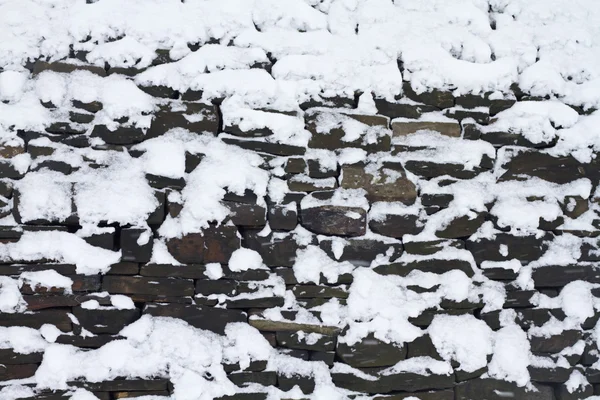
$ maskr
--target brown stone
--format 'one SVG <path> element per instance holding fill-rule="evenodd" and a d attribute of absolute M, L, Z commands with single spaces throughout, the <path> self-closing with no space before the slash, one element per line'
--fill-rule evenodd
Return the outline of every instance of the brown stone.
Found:
<path fill-rule="evenodd" d="M 204 259 L 203 255 L 204 251 L 204 237 L 202 233 L 191 233 L 178 238 L 172 238 L 167 241 L 167 247 L 170 254 L 179 262 L 187 264 L 202 263 Z"/>
<path fill-rule="evenodd" d="M 393 136 L 404 136 L 415 133 L 422 130 L 429 130 L 434 131 L 446 136 L 455 137 L 461 137 L 461 129 L 460 124 L 456 121 L 441 122 L 433 121 L 399 121 L 397 120 L 392 122 Z"/>
<path fill-rule="evenodd" d="M 408 205 L 415 203 L 417 195 L 416 187 L 406 176 L 401 166 L 396 164 L 393 167 L 393 172 L 401 174 L 394 182 L 391 178 L 391 171 L 387 172 L 385 167 L 381 169 L 377 177 L 367 172 L 364 165 L 360 164 L 355 164 L 351 165 L 345 165 L 342 169 L 342 174 L 341 187 L 345 189 L 365 189 L 369 200 L 373 202 L 378 201 L 398 201 Z"/>

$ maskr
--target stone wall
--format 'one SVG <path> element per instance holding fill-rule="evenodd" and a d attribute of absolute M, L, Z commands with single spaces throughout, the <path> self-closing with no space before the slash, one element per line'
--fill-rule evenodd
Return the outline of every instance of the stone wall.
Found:
<path fill-rule="evenodd" d="M 17 138 L 0 148 L 0 193 L 4 202 L 0 274 L 14 281 L 25 303 L 0 315 L 0 326 L 49 330 L 47 323 L 59 329 L 45 339 L 90 351 L 122 339 L 122 329 L 144 316 L 177 318 L 196 328 L 223 334 L 228 323 L 243 322 L 255 328 L 279 354 L 327 367 L 334 386 L 379 399 L 464 400 L 513 398 L 521 400 L 578 399 L 600 393 L 600 370 L 591 367 L 599 358 L 594 331 L 600 313 L 580 308 L 598 302 L 600 210 L 600 159 L 561 154 L 556 134 L 537 139 L 511 128 L 501 130 L 502 112 L 544 101 L 514 90 L 501 96 L 456 96 L 446 91 L 415 92 L 407 81 L 396 100 L 373 98 L 357 93 L 347 97 L 312 97 L 293 110 L 260 109 L 267 119 L 299 124 L 310 133 L 307 147 L 282 139 L 276 124 L 244 124 L 244 117 L 230 117 L 226 97 L 206 102 L 199 91 L 180 92 L 166 86 L 144 86 L 134 77 L 144 71 L 38 61 L 30 65 L 32 77 L 50 71 L 68 75 L 83 69 L 104 78 L 123 73 L 161 104 L 148 114 L 152 120 L 148 129 L 132 126 L 125 117 L 104 125 L 95 117 L 106 105 L 73 99 L 67 104 L 40 103 L 58 119 L 44 129 L 16 129 Z M 143 144 L 163 137 L 175 127 L 210 135 L 227 149 L 235 147 L 257 154 L 272 186 L 267 193 L 244 186 L 225 188 L 217 200 L 229 211 L 227 218 L 194 229 L 169 231 L 167 223 L 183 221 L 191 200 L 182 195 L 188 186 L 206 184 L 192 179 L 195 170 L 209 163 L 207 150 L 184 150 L 185 175 L 176 178 L 156 167 L 144 177 L 156 200 L 144 223 L 97 219 L 100 229 L 90 230 L 90 210 L 83 210 L 85 181 L 76 174 L 84 170 L 108 170 L 119 153 L 133 164 L 157 149 Z M 228 379 L 239 388 L 254 382 L 262 385 L 221 399 L 267 399 L 267 386 L 287 391 L 299 385 L 292 397 L 308 396 L 328 378 L 314 369 L 291 373 L 261 358 L 246 364 L 223 364 Z M 22 382 L 36 391 L 26 399 L 67 399 L 73 388 L 85 388 L 102 400 L 173 394 L 168 371 L 156 375 L 96 382 L 69 379 L 70 388 L 49 388 L 35 379 Z M 496 349 L 484 351 L 484 365 L 465 365 L 470 357 L 445 349 L 438 330 L 427 330 L 433 322 L 456 321 L 495 332 Z M 42 362 L 51 363 L 49 352 L 20 350 L 14 342 L 0 342 L 0 381 L 33 378 Z M 530 388 L 498 376 L 498 365 L 518 355 L 509 343 L 503 354 L 501 338 L 512 333 L 528 339 Z M 97 274 L 81 268 L 82 260 L 99 255 L 112 260 L 109 267 Z M 86 246 L 83 253 L 69 258 L 63 247 L 83 246 L 66 238 L 76 237 L 107 253 L 94 253 Z M 51 270 L 72 281 L 66 287 L 32 273 Z M 38 177 L 52 176 L 69 187 L 47 191 Z M 420 372 L 399 361 L 429 359 Z M 570 308 L 566 296 L 573 292 L 588 299 Z M 450 372 L 426 367 L 436 360 L 450 363 Z M 466 331 L 466 340 L 477 350 L 478 333 Z M 253 66 L 253 70 L 271 72 L 271 61 Z M 134 307 L 120 306 L 120 294 L 132 299 Z M 421 333 L 400 344 L 394 337 L 410 337 L 411 328 Z M 331 314 L 336 307 L 345 310 L 337 324 Z M 32 161 L 24 166 L 14 160 L 27 153 Z M 110 197 L 98 189 L 93 195 L 109 203 Z M 155 63 L 169 63 L 168 55 L 160 54 Z M 3 279 L 0 284 L 6 294 L 11 281 Z M 28 252 L 17 246 L 27 239 Z M 82 156 L 75 163 L 66 153 Z M 547 130 L 555 132 L 563 128 L 556 124 Z M 39 236 L 50 231 L 64 236 Z M 167 165 L 172 154 L 164 150 Z"/>

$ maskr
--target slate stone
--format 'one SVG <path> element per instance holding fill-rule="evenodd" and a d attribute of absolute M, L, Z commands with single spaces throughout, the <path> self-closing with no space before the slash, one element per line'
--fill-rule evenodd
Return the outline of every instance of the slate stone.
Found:
<path fill-rule="evenodd" d="M 244 246 L 258 252 L 261 256 L 264 264 L 270 267 L 291 267 L 294 265 L 297 250 L 301 248 L 291 235 L 282 238 L 260 237 L 255 234 L 246 232 L 244 236 Z"/>
<path fill-rule="evenodd" d="M 41 60 L 37 60 L 34 64 L 33 69 L 33 76 L 37 75 L 45 71 L 51 71 L 61 73 L 70 73 L 76 71 L 87 71 L 102 77 L 106 77 L 106 72 L 104 68 L 99 67 L 91 65 L 84 65 L 72 63 L 63 62 L 59 61 L 55 62 L 46 62 Z"/>
<path fill-rule="evenodd" d="M 533 269 L 532 276 L 536 288 L 547 287 L 562 287 L 571 282 L 577 280 L 583 280 L 595 283 L 600 283 L 600 270 L 589 264 L 575 264 L 577 265 L 558 266 L 546 266 Z"/>
<path fill-rule="evenodd" d="M 401 373 L 379 376 L 377 380 L 368 380 L 356 376 L 352 374 L 340 373 L 332 373 L 332 378 L 335 385 L 342 388 L 359 392 L 380 394 L 398 391 L 404 391 L 411 392 L 440 389 L 446 389 L 454 386 L 454 375 L 437 375 L 433 374 L 427 375 L 420 375 L 408 372 L 401 372 Z M 363 372 L 370 373 L 375 375 L 374 371 L 370 371 L 364 368 Z"/>
<path fill-rule="evenodd" d="M 184 235 L 180 238 L 174 238 L 168 239 L 166 243 L 169 253 L 178 261 L 182 263 L 189 264 L 202 263 L 204 260 L 204 243 L 205 239 L 203 233 L 191 233 Z"/>
<path fill-rule="evenodd" d="M 485 141 L 491 144 L 495 147 L 512 146 L 518 146 L 532 148 L 545 148 L 555 144 L 556 138 L 538 142 L 532 142 L 520 133 L 503 131 L 489 131 L 481 133 L 480 139 Z M 494 117 L 490 121 L 490 123 L 496 122 L 495 121 Z"/>
<path fill-rule="evenodd" d="M 240 240 L 238 236 L 238 229 L 234 226 L 221 226 L 217 227 L 211 227 L 203 231 L 204 235 L 204 263 L 228 263 L 229 260 L 233 252 L 241 247 Z"/>
<path fill-rule="evenodd" d="M 401 256 L 403 249 L 401 243 L 387 243 L 373 239 L 349 239 L 344 242 L 342 254 L 338 257 L 333 253 L 333 240 L 321 240 L 319 244 L 322 249 L 327 253 L 329 257 L 338 261 L 348 261 L 357 266 L 369 266 L 374 259 L 379 255 L 385 255 L 391 249 L 390 261 L 394 261 Z"/>
<path fill-rule="evenodd" d="M 0 350 L 0 365 L 31 364 L 41 363 L 43 356 L 44 352 L 36 352 L 25 354 L 19 353 L 10 348 L 4 348 Z"/>
<path fill-rule="evenodd" d="M 336 353 L 334 352 L 310 352 L 309 357 L 309 361 L 323 362 L 330 367 L 334 365 Z"/>
<path fill-rule="evenodd" d="M 0 275 L 19 275 L 23 272 L 35 272 L 47 270 L 53 270 L 62 275 L 76 275 L 76 266 L 72 264 L 33 264 L 16 264 L 4 265 L 0 264 Z"/>
<path fill-rule="evenodd" d="M 356 207 L 335 206 L 331 205 L 325 205 L 323 206 L 301 209 L 301 223 L 307 229 L 318 234 L 346 236 L 363 236 L 366 232 L 366 213 L 364 209 Z"/>
<path fill-rule="evenodd" d="M 116 234 L 114 230 L 111 232 L 104 232 L 96 234 L 92 234 L 88 236 L 82 238 L 85 242 L 93 246 L 103 248 L 111 251 L 115 249 Z"/>
<path fill-rule="evenodd" d="M 269 394 L 265 393 L 249 393 L 243 392 L 245 393 L 237 393 L 233 395 L 229 396 L 222 396 L 214 399 L 217 400 L 267 400 Z"/>
<path fill-rule="evenodd" d="M 337 177 L 338 175 L 337 163 L 333 169 L 331 166 L 322 164 L 316 159 L 307 159 L 308 172 L 308 176 L 312 178 L 322 179 L 323 178 Z M 301 171 L 297 173 L 302 173 Z"/>
<path fill-rule="evenodd" d="M 416 186 L 406 176 L 404 169 L 400 164 L 393 164 L 389 163 L 379 170 L 377 176 L 368 173 L 364 164 L 343 165 L 342 169 L 340 186 L 345 189 L 363 189 L 367 191 L 367 197 L 371 202 L 382 201 L 398 201 L 408 205 L 415 203 L 417 195 Z M 389 180 L 393 175 L 393 180 Z"/>
<path fill-rule="evenodd" d="M 386 343 L 378 339 L 376 339 L 372 333 L 360 341 L 351 345 L 338 341 L 336 349 L 337 356 L 345 363 L 356 368 L 381 367 L 391 366 L 405 359 L 407 354 L 407 346 L 399 346 L 393 343 Z"/>
<path fill-rule="evenodd" d="M 369 219 L 369 228 L 375 233 L 395 238 L 402 238 L 403 235 L 415 235 L 421 232 L 424 226 L 419 220 L 419 216 L 410 214 L 399 215 L 393 214 L 387 214 L 381 219 Z"/>
<path fill-rule="evenodd" d="M 286 376 L 279 373 L 277 379 L 279 389 L 283 391 L 287 391 L 291 390 L 294 386 L 298 386 L 303 394 L 309 394 L 313 392 L 315 387 L 315 382 L 313 378 L 306 377 L 298 375 L 294 375 Z"/>
<path fill-rule="evenodd" d="M 268 213 L 267 217 L 269 224 L 270 228 L 275 231 L 289 231 L 293 230 L 297 226 L 298 220 L 298 215 L 297 208 L 293 202 L 293 208 L 286 205 L 273 205 L 268 208 Z"/>
<path fill-rule="evenodd" d="M 139 271 L 139 264 L 132 262 L 120 262 L 115 264 L 111 265 L 109 271 L 105 274 L 110 275 L 137 275 Z"/>
<path fill-rule="evenodd" d="M 287 332 L 281 331 L 276 333 L 276 337 L 278 345 L 287 348 L 303 350 L 326 352 L 335 350 L 336 345 L 336 336 L 328 336 L 322 335 L 315 341 L 303 333 L 301 335 L 297 332 Z"/>
<path fill-rule="evenodd" d="M 161 85 L 139 85 L 138 88 L 153 97 L 165 98 L 168 99 L 177 99 L 179 96 L 179 92 L 170 87 L 165 86 Z"/>
<path fill-rule="evenodd" d="M 142 235 L 148 235 L 148 233 L 145 229 L 135 228 L 125 228 L 121 230 L 120 240 L 120 244 L 122 255 L 122 261 L 138 262 L 143 263 L 148 262 L 152 256 L 153 240 L 151 233 L 150 236 L 145 244 L 138 244 L 138 241 Z"/>
<path fill-rule="evenodd" d="M 267 367 L 267 360 L 251 360 L 248 366 L 242 370 L 246 371 L 253 372 L 257 372 L 264 371 Z M 226 373 L 236 372 L 237 371 L 241 371 L 242 369 L 239 363 L 235 363 L 231 364 L 224 363 L 222 366 Z"/>
<path fill-rule="evenodd" d="M 154 277 L 167 277 L 176 278 L 199 279 L 206 279 L 205 273 L 206 269 L 204 265 L 195 264 L 185 265 L 155 264 L 147 264 L 142 266 L 141 267 L 139 273 L 141 276 Z"/>
<path fill-rule="evenodd" d="M 224 201 L 223 203 L 230 211 L 230 217 L 232 222 L 237 226 L 246 226 L 253 227 L 264 226 L 267 220 L 265 208 L 256 204 L 248 204 Z"/>
<path fill-rule="evenodd" d="M 175 128 L 183 128 L 195 133 L 208 132 L 217 133 L 219 125 L 218 115 L 214 105 L 210 104 L 196 103 L 184 103 L 186 111 L 172 111 L 170 105 L 163 106 L 159 111 L 155 112 L 151 125 L 147 133 L 148 137 L 158 137 Z M 193 116 L 194 122 L 189 121 L 186 116 L 190 117 Z"/>
<path fill-rule="evenodd" d="M 339 298 L 343 299 L 348 298 L 348 292 L 342 288 L 336 287 L 313 285 L 304 284 L 300 285 L 295 285 L 292 287 L 292 291 L 296 299 L 315 298 L 323 298 L 327 299 L 332 298 Z"/>
<path fill-rule="evenodd" d="M 17 379 L 23 379 L 33 377 L 38 367 L 38 364 L 32 364 L 10 365 L 4 365 L 0 364 L 0 381 L 9 381 Z"/>
<path fill-rule="evenodd" d="M 432 258 L 432 259 L 421 260 L 409 262 L 402 262 L 380 265 L 374 268 L 374 271 L 383 275 L 391 275 L 406 276 L 415 270 L 439 274 L 442 274 L 452 270 L 458 270 L 462 271 L 469 277 L 473 276 L 474 272 L 469 262 L 464 260 L 456 259 L 448 259 L 450 260 Z"/>
<path fill-rule="evenodd" d="M 258 289 L 252 288 L 248 283 L 229 280 L 198 280 L 196 283 L 196 293 L 205 296 L 220 294 L 231 297 L 241 294 L 245 294 L 252 293 Z"/>
<path fill-rule="evenodd" d="M 574 400 L 585 399 L 592 396 L 594 392 L 592 385 L 587 385 L 582 388 L 581 386 L 574 390 L 572 393 L 568 390 L 566 385 L 561 385 L 555 388 L 556 400 Z"/>
<path fill-rule="evenodd" d="M 429 334 L 425 334 L 410 342 L 407 345 L 407 353 L 406 358 L 421 357 L 430 357 L 437 360 L 442 360 L 442 359 L 433 343 Z"/>
<path fill-rule="evenodd" d="M 582 339 L 581 331 L 575 330 L 565 330 L 559 334 L 548 337 L 536 336 L 531 336 L 529 339 L 531 347 L 531 351 L 535 353 L 557 353 L 568 347 L 572 346 L 578 341 Z"/>
<path fill-rule="evenodd" d="M 374 400 L 411 400 L 415 397 L 421 400 L 454 400 L 454 391 L 451 389 L 445 389 L 447 390 L 435 391 L 420 392 L 410 393 L 405 393 L 393 394 L 388 396 L 374 397 Z"/>
<path fill-rule="evenodd" d="M 17 179 L 21 179 L 24 175 L 24 173 L 17 171 L 9 160 L 0 160 L 0 178 Z"/>
<path fill-rule="evenodd" d="M 101 281 L 101 277 L 98 275 L 65 275 L 73 281 L 71 289 L 74 293 L 91 292 L 95 292 L 100 289 Z M 32 294 L 36 293 L 41 294 L 47 294 L 64 293 L 64 288 L 49 287 L 40 286 L 32 288 L 26 280 L 21 288 L 21 293 L 26 294 Z"/>
<path fill-rule="evenodd" d="M 103 277 L 102 289 L 110 293 L 121 294 L 140 294 L 170 296 L 194 296 L 194 288 L 193 281 L 184 279 L 169 278 L 121 276 L 112 275 Z"/>
<path fill-rule="evenodd" d="M 68 122 L 56 122 L 49 125 L 45 130 L 47 132 L 52 134 L 63 135 L 80 135 L 86 133 L 87 129 L 76 124 L 71 124 Z"/>
<path fill-rule="evenodd" d="M 75 112 L 71 111 L 70 113 L 69 111 L 69 120 L 74 123 L 82 124 L 86 124 L 91 123 L 94 119 L 95 118 L 94 114 L 89 113 L 85 113 Z"/>
<path fill-rule="evenodd" d="M 307 165 L 306 161 L 302 158 L 298 157 L 291 157 L 287 159 L 284 167 L 284 171 L 289 174 L 301 174 L 306 172 Z"/>
<path fill-rule="evenodd" d="M 245 140 L 228 137 L 223 137 L 223 142 L 228 144 L 235 145 L 244 149 L 251 150 L 257 152 L 271 154 L 279 156 L 300 156 L 305 154 L 307 148 L 300 146 L 296 146 L 257 140 Z"/>
<path fill-rule="evenodd" d="M 311 135 L 308 146 L 310 148 L 334 150 L 350 147 L 357 148 L 361 148 L 369 152 L 389 151 L 391 147 L 391 132 L 388 127 L 390 121 L 387 117 L 375 115 L 347 114 L 338 112 L 322 111 L 317 110 L 305 113 L 306 127 L 310 131 Z M 335 126 L 330 128 L 327 132 L 322 131 L 322 125 L 319 121 L 324 118 L 329 119 L 334 118 L 342 120 L 346 119 L 352 121 L 352 120 L 362 123 L 365 131 L 371 130 L 373 133 L 377 132 L 377 136 L 367 142 L 363 142 L 363 135 L 357 139 L 352 141 L 342 140 L 347 135 L 342 128 L 341 122 Z"/>
<path fill-rule="evenodd" d="M 302 110 L 306 110 L 310 108 L 320 107 L 343 108 L 355 108 L 356 104 L 354 97 L 330 96 L 326 96 L 322 94 L 320 95 L 314 95 L 307 101 L 302 102 L 299 106 Z"/>
<path fill-rule="evenodd" d="M 527 262 L 534 261 L 540 258 L 547 248 L 547 241 L 551 239 L 552 235 L 548 234 L 539 238 L 533 235 L 525 236 L 515 236 L 505 233 L 498 233 L 494 239 L 483 238 L 476 241 L 470 239 L 466 241 L 466 247 L 473 255 L 478 264 L 484 261 L 505 261 L 515 259 Z M 501 249 L 506 250 L 501 252 Z"/>
<path fill-rule="evenodd" d="M 400 137 L 405 136 L 424 130 L 437 132 L 445 136 L 454 137 L 461 137 L 461 128 L 459 123 L 455 121 L 448 121 L 444 122 L 434 121 L 426 121 L 420 120 L 416 121 L 404 120 L 394 120 L 391 125 L 392 127 L 394 137 Z"/>
<path fill-rule="evenodd" d="M 523 387 L 519 387 L 513 383 L 504 381 L 489 379 L 474 379 L 457 385 L 455 389 L 456 400 L 504 400 L 507 398 L 512 398 L 522 400 L 555 400 L 553 389 L 549 386 L 533 384 L 538 391 L 529 390 Z"/>
<path fill-rule="evenodd" d="M 516 102 L 516 99 L 513 99 L 507 98 L 505 99 L 496 99 L 490 100 L 490 115 L 493 116 L 512 107 Z"/>
<path fill-rule="evenodd" d="M 447 226 L 444 229 L 436 231 L 436 236 L 442 238 L 452 239 L 470 236 L 477 232 L 477 231 L 485 221 L 486 213 L 477 213 L 473 212 L 474 215 L 466 215 L 456 218 L 449 222 Z"/>
<path fill-rule="evenodd" d="M 509 291 L 507 287 L 506 298 L 504 304 L 504 308 L 518 308 L 533 307 L 534 305 L 531 301 L 532 297 L 537 293 L 535 290 L 510 290 Z"/>
<path fill-rule="evenodd" d="M 120 126 L 114 130 L 111 131 L 106 125 L 95 125 L 92 130 L 91 137 L 100 137 L 106 144 L 121 145 L 128 145 L 140 143 L 146 138 L 143 130 L 138 128 Z"/>
<path fill-rule="evenodd" d="M 0 145 L 0 157 L 5 159 L 12 158 L 20 154 L 26 153 L 25 152 L 25 147 L 21 144 L 14 144 L 14 146 L 11 142 L 11 144 L 6 144 Z"/>
<path fill-rule="evenodd" d="M 166 379 L 116 379 L 111 381 L 95 382 L 71 381 L 67 384 L 71 386 L 83 388 L 90 391 L 101 391 L 111 392 L 134 391 L 139 392 L 152 391 L 167 390 L 169 381 Z"/>
<path fill-rule="evenodd" d="M 485 107 L 480 107 L 476 109 L 467 109 L 460 107 L 455 107 L 444 110 L 444 115 L 449 118 L 454 119 L 461 121 L 465 119 L 471 119 L 480 124 L 488 124 L 490 119 L 489 108 Z"/>
<path fill-rule="evenodd" d="M 126 326 L 132 323 L 138 319 L 140 315 L 140 310 L 136 309 L 128 310 L 114 310 L 92 309 L 85 309 L 81 307 L 73 307 L 73 313 L 77 318 L 82 327 L 95 334 L 107 333 L 110 334 L 117 334 Z"/>
<path fill-rule="evenodd" d="M 227 376 L 229 380 L 237 386 L 242 387 L 251 384 L 256 383 L 265 386 L 275 386 L 277 381 L 277 375 L 275 371 L 265 371 L 261 372 L 238 372 L 230 374 Z"/>
<path fill-rule="evenodd" d="M 228 323 L 237 322 L 247 322 L 246 314 L 241 311 L 182 304 L 147 304 L 143 312 L 145 314 L 156 316 L 170 317 L 182 319 L 194 327 L 211 331 L 220 334 L 224 334 L 225 327 Z"/>
<path fill-rule="evenodd" d="M 505 163 L 501 167 L 507 171 L 500 177 L 499 181 L 518 180 L 520 175 L 525 175 L 542 179 L 553 183 L 564 184 L 586 177 L 586 170 L 584 165 L 580 163 L 572 156 L 554 157 L 548 154 L 536 151 L 523 151 L 516 154 Z"/>
<path fill-rule="evenodd" d="M 457 316 L 469 314 L 473 315 L 473 310 L 467 309 L 451 309 L 443 310 L 435 309 L 431 308 L 424 311 L 417 317 L 412 317 L 407 320 L 414 325 L 423 328 L 427 328 L 431 323 L 436 316 L 441 315 L 446 315 Z"/>
<path fill-rule="evenodd" d="M 67 311 L 60 309 L 53 309 L 51 310 L 44 310 L 25 314 L 19 313 L 11 314 L 3 313 L 0 319 L 0 326 L 5 327 L 18 326 L 22 326 L 36 329 L 40 329 L 43 324 L 50 324 L 56 326 L 60 331 L 67 332 L 71 330 L 71 321 L 68 316 Z"/>
<path fill-rule="evenodd" d="M 395 102 L 391 102 L 385 99 L 375 98 L 374 101 L 379 114 L 392 118 L 396 118 L 400 117 L 403 118 L 418 119 L 423 114 L 429 112 L 435 111 L 439 110 L 435 107 L 423 104 L 414 104 Z"/>
<path fill-rule="evenodd" d="M 151 174 L 146 174 L 145 176 L 147 181 L 150 186 L 157 189 L 163 189 L 170 188 L 182 190 L 185 185 L 185 180 L 182 178 L 172 178 Z"/>
<path fill-rule="evenodd" d="M 528 370 L 530 377 L 533 382 L 544 383 L 562 383 L 566 382 L 569 378 L 573 370 L 572 368 L 556 367 L 558 368 L 544 368 L 529 366 Z"/>
<path fill-rule="evenodd" d="M 91 113 L 96 113 L 102 110 L 103 109 L 103 105 L 101 102 L 97 101 L 88 102 L 84 102 L 77 100 L 72 100 L 72 105 L 73 107 L 81 109 Z"/>
<path fill-rule="evenodd" d="M 405 96 L 414 101 L 422 103 L 436 107 L 442 109 L 446 108 L 453 107 L 455 102 L 454 97 L 451 92 L 434 89 L 430 91 L 417 94 L 414 90 L 409 82 L 403 82 L 403 92 Z"/>
<path fill-rule="evenodd" d="M 223 302 L 228 309 L 265 309 L 269 308 L 282 307 L 286 300 L 282 297 L 269 296 L 271 297 L 244 298 L 236 299 L 227 299 Z"/>
<path fill-rule="evenodd" d="M 318 325 L 281 321 L 274 321 L 256 318 L 252 318 L 248 320 L 249 324 L 260 331 L 271 332 L 293 332 L 302 331 L 306 333 L 317 333 L 330 336 L 337 336 L 341 331 L 341 329 L 335 326 Z"/>
<path fill-rule="evenodd" d="M 293 192 L 306 192 L 308 193 L 323 190 L 331 190 L 335 189 L 338 185 L 336 180 L 328 179 L 314 179 L 309 177 L 305 175 L 294 175 L 287 181 L 288 189 Z"/>
<path fill-rule="evenodd" d="M 466 169 L 463 164 L 453 163 L 447 163 L 424 160 L 410 160 L 405 163 L 406 170 L 422 178 L 429 179 L 441 177 L 446 175 L 460 179 L 471 179 L 477 176 L 487 169 L 477 166 L 470 170 Z M 489 164 L 489 159 L 486 160 L 487 156 L 482 157 L 482 164 L 486 163 Z"/>

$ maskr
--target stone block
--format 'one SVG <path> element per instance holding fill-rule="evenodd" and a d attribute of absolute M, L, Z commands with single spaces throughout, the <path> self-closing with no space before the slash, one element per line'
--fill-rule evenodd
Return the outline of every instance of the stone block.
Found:
<path fill-rule="evenodd" d="M 326 205 L 323 206 L 301 209 L 301 223 L 307 229 L 318 234 L 346 236 L 363 236 L 366 232 L 366 212 L 363 208 Z"/>
<path fill-rule="evenodd" d="M 367 191 L 367 197 L 371 202 L 380 201 L 398 201 L 408 205 L 412 204 L 416 201 L 417 193 L 416 188 L 413 182 L 408 179 L 403 168 L 400 164 L 384 164 L 383 168 L 377 171 L 377 175 L 369 173 L 364 164 L 343 165 L 342 169 L 340 186 L 345 189 L 363 189 Z"/>
<path fill-rule="evenodd" d="M 172 296 L 194 296 L 193 280 L 170 278 L 144 277 L 132 276 L 117 276 L 113 275 L 103 277 L 102 289 L 114 294 L 132 294 Z"/>
<path fill-rule="evenodd" d="M 223 335 L 226 324 L 234 322 L 247 322 L 246 314 L 241 311 L 182 304 L 147 304 L 143 312 L 145 314 L 156 316 L 179 318 L 193 326 L 200 329 L 209 330 Z"/>

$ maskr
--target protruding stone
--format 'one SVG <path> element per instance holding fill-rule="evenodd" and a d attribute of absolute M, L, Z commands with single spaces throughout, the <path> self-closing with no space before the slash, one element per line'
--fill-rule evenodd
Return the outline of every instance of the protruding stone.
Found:
<path fill-rule="evenodd" d="M 406 346 L 398 345 L 391 343 L 386 343 L 374 337 L 373 334 L 370 334 L 358 342 L 351 345 L 338 341 L 336 352 L 343 362 L 355 368 L 380 367 L 391 366 L 406 358 L 407 350 Z"/>
<path fill-rule="evenodd" d="M 345 165 L 342 169 L 341 187 L 345 189 L 365 189 L 367 192 L 367 196 L 370 201 L 398 201 L 409 205 L 415 202 L 417 195 L 416 187 L 413 182 L 408 179 L 401 164 L 386 164 L 374 175 L 368 172 L 368 168 L 362 164 Z"/>
<path fill-rule="evenodd" d="M 322 206 L 301 209 L 301 221 L 303 226 L 309 230 L 319 234 L 347 236 L 363 236 L 366 232 L 366 212 L 363 208 L 327 205 Z"/>

